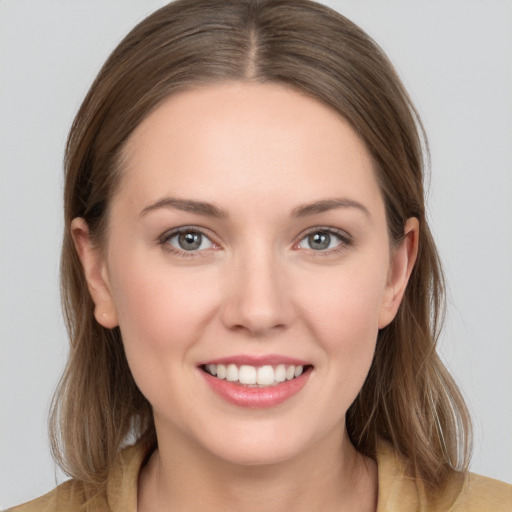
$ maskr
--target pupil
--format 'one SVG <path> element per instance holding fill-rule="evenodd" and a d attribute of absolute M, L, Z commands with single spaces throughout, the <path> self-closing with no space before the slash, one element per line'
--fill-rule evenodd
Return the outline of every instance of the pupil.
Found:
<path fill-rule="evenodd" d="M 328 248 L 330 243 L 330 235 L 326 233 L 319 232 L 313 234 L 308 237 L 309 244 L 312 249 L 320 250 L 324 250 Z"/>
<path fill-rule="evenodd" d="M 202 238 L 201 234 L 197 233 L 187 232 L 189 233 L 184 233 L 180 234 L 179 239 L 179 244 L 182 249 L 187 250 L 195 250 L 199 248 L 201 244 L 201 238 Z"/>

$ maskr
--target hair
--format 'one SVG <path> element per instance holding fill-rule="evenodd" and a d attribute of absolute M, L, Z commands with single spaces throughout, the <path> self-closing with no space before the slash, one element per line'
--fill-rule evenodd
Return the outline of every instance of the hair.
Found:
<path fill-rule="evenodd" d="M 119 450 L 132 439 L 156 447 L 156 434 L 150 404 L 135 385 L 125 356 L 119 328 L 109 330 L 99 325 L 94 318 L 94 307 L 70 232 L 70 223 L 76 216 L 86 219 L 93 242 L 102 247 L 111 198 L 119 186 L 123 168 L 123 149 L 131 133 L 162 101 L 178 91 L 209 84 L 232 81 L 281 84 L 308 95 L 331 107 L 349 122 L 364 143 L 373 160 L 384 201 L 391 244 L 402 241 L 406 219 L 416 217 L 419 222 L 419 254 L 395 320 L 379 331 L 374 359 L 362 389 L 347 413 L 346 426 L 352 443 L 360 453 L 375 458 L 378 441 L 385 438 L 408 463 L 413 476 L 422 480 L 431 493 L 442 487 L 448 476 L 466 472 L 471 448 L 471 423 L 463 398 L 435 350 L 444 312 L 444 281 L 437 251 L 426 218 L 423 185 L 428 149 L 421 121 L 393 66 L 378 45 L 356 25 L 333 10 L 308 0 L 179 0 L 161 8 L 142 21 L 122 41 L 104 64 L 76 115 L 68 139 L 65 157 L 65 226 L 61 265 L 61 281 L 63 308 L 70 339 L 69 360 L 53 400 L 50 421 L 50 434 L 54 458 L 68 475 L 101 487 Z"/>

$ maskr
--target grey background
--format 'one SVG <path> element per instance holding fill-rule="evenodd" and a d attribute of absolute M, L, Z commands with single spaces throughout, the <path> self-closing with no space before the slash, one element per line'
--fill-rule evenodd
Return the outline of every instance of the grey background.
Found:
<path fill-rule="evenodd" d="M 444 360 L 458 380 L 472 410 L 475 427 L 475 448 L 472 471 L 512 482 L 512 35 L 512 3 L 508 0 L 332 0 L 327 2 L 367 30 L 386 50 L 402 76 L 424 120 L 431 141 L 433 174 L 429 193 L 430 217 L 446 270 L 450 290 L 448 320 L 441 346 Z M 58 276 L 61 218 L 62 157 L 66 134 L 78 106 L 104 59 L 132 26 L 165 1 L 151 0 L 0 0 L 0 451 L 0 509 L 33 498 L 51 489 L 63 478 L 53 467 L 48 448 L 46 418 L 50 398 L 65 360 L 67 341 L 60 313 Z"/>

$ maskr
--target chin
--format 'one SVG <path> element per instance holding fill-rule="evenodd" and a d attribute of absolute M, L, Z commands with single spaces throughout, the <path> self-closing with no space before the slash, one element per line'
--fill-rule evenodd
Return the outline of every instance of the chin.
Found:
<path fill-rule="evenodd" d="M 230 446 L 220 447 L 213 454 L 228 463 L 240 466 L 265 466 L 274 465 L 290 461 L 301 455 L 301 450 L 295 446 L 290 446 L 276 445 L 274 441 L 270 441 L 265 444 L 261 442 L 257 443 L 242 443 L 233 442 Z"/>
<path fill-rule="evenodd" d="M 204 439 L 203 448 L 207 450 L 216 458 L 232 464 L 243 466 L 263 466 L 279 464 L 294 460 L 298 460 L 307 455 L 320 440 L 312 433 L 310 437 L 304 429 L 294 429 L 288 421 L 284 426 L 270 422 L 257 425 L 253 423 L 249 425 L 242 425 L 229 429 L 224 429 L 221 436 Z"/>

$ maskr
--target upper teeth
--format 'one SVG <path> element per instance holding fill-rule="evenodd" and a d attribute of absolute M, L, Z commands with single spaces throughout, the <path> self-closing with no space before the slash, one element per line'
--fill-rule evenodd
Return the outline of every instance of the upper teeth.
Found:
<path fill-rule="evenodd" d="M 220 379 L 225 379 L 232 382 L 238 381 L 240 384 L 249 385 L 271 386 L 277 384 L 286 380 L 290 380 L 301 375 L 303 372 L 304 367 L 300 365 L 287 365 L 281 364 L 274 367 L 269 365 L 258 367 L 247 365 L 238 366 L 234 364 L 209 364 L 205 366 L 207 372 L 215 376 Z"/>

